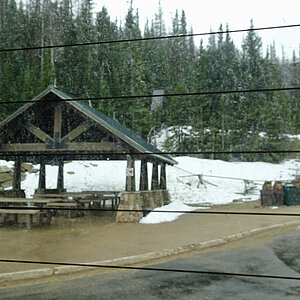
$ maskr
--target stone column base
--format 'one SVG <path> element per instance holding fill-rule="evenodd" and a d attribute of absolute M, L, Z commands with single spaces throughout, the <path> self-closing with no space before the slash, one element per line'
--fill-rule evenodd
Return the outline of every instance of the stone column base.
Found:
<path fill-rule="evenodd" d="M 123 212 L 120 210 L 145 210 L 150 211 L 156 208 L 170 203 L 170 198 L 169 194 L 167 190 L 149 190 L 151 191 L 128 192 L 122 192 L 120 199 L 120 203 L 118 207 L 118 211 L 116 217 L 116 223 L 135 223 L 139 222 L 141 218 L 149 212 L 142 213 L 144 212 Z"/>
<path fill-rule="evenodd" d="M 142 210 L 142 207 L 140 197 L 140 193 L 138 192 L 122 192 L 120 198 L 120 203 L 118 207 L 118 210 Z M 143 213 L 141 212 L 126 212 L 118 211 L 116 215 L 116 222 L 119 223 L 137 223 L 143 217 Z"/>

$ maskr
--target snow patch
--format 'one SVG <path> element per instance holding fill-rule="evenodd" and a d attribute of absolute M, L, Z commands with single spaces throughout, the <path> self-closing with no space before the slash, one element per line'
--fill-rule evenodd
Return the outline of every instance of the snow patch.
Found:
<path fill-rule="evenodd" d="M 165 222 L 171 222 L 175 220 L 180 216 L 184 213 L 177 212 L 179 213 L 159 212 L 155 212 L 158 211 L 192 211 L 197 210 L 200 208 L 198 207 L 192 207 L 179 202 L 171 202 L 170 204 L 157 208 L 156 208 L 146 216 L 141 219 L 140 222 L 142 224 L 155 224 Z M 204 208 L 202 209 L 208 209 L 208 207 Z"/>

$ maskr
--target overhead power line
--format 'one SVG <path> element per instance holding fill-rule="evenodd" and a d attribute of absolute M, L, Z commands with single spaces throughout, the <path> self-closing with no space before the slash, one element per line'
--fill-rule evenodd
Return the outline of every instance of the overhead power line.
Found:
<path fill-rule="evenodd" d="M 20 51 L 25 51 L 46 49 L 63 48 L 88 46 L 113 44 L 128 43 L 146 41 L 160 40 L 175 39 L 180 38 L 195 37 L 199 37 L 209 35 L 213 35 L 231 33 L 238 33 L 252 31 L 258 31 L 279 29 L 283 29 L 300 27 L 300 24 L 292 24 L 290 25 L 285 25 L 264 27 L 250 28 L 244 29 L 230 30 L 209 32 L 199 33 L 194 33 L 179 35 L 175 35 L 156 37 L 152 37 L 132 39 L 116 40 L 101 41 L 80 43 L 76 43 L 55 45 L 40 46 L 28 47 L 10 48 L 0 49 L 0 53 Z"/>
<path fill-rule="evenodd" d="M 259 278 L 285 280 L 300 280 L 300 277 L 292 276 L 275 275 L 261 274 L 237 273 L 231 272 L 207 271 L 199 270 L 175 269 L 163 268 L 147 267 L 125 266 L 110 265 L 90 264 L 80 263 L 58 262 L 42 261 L 24 260 L 0 259 L 0 262 L 5 263 L 10 263 L 33 264 L 46 265 L 61 266 L 65 266 L 94 268 L 117 269 L 133 270 L 148 271 L 169 272 L 186 273 L 208 275 L 214 275 L 223 276 L 238 277 Z"/>
<path fill-rule="evenodd" d="M 279 88 L 269 88 L 259 89 L 231 90 L 211 91 L 195 92 L 181 93 L 177 93 L 159 94 L 154 97 L 179 97 L 188 96 L 186 97 L 195 96 L 203 96 L 228 94 L 251 93 L 273 92 L 290 91 L 295 91 L 300 90 L 300 87 L 281 87 Z M 146 94 L 142 95 L 123 95 L 119 96 L 99 97 L 85 97 L 79 98 L 63 99 L 59 98 L 54 100 L 48 100 L 46 99 L 41 101 L 39 100 L 20 100 L 4 101 L 0 101 L 0 105 L 9 104 L 16 104 L 39 103 L 60 102 L 83 101 L 97 101 L 120 100 L 132 100 L 144 98 L 153 98 L 153 94 Z"/>
<path fill-rule="evenodd" d="M 300 213 L 288 213 L 256 212 L 249 212 L 227 211 L 215 211 L 203 210 L 199 211 L 173 210 L 148 210 L 142 209 L 144 210 L 132 209 L 115 209 L 93 208 L 83 208 L 53 207 L 41 207 L 33 206 L 23 207 L 22 205 L 22 210 L 42 210 L 65 211 L 79 211 L 110 212 L 126 212 L 157 213 L 169 213 L 192 214 L 197 214 L 201 215 L 205 214 L 222 215 L 237 215 L 260 216 L 267 216 L 290 217 L 300 217 Z M 0 209 L 12 210 L 20 209 L 20 206 L 1 206 Z M 89 200 L 92 202 L 94 200 Z M 26 199 L 23 200 L 26 202 Z"/>
<path fill-rule="evenodd" d="M 113 160 L 113 156 L 128 155 L 134 156 L 153 155 L 162 155 L 183 156 L 188 154 L 191 155 L 214 155 L 229 154 L 227 155 L 244 154 L 296 154 L 300 153 L 300 150 L 256 150 L 250 151 L 246 150 L 236 151 L 180 151 L 158 152 L 108 152 L 110 151 L 104 152 L 94 151 L 84 152 L 78 152 L 74 153 L 66 150 L 57 150 L 56 151 L 42 152 L 29 152 L 27 151 L 15 153 L 17 152 L 1 151 L 0 149 L 0 158 L 3 156 L 17 157 L 32 156 L 46 157 L 49 156 L 54 157 L 70 156 L 79 157 L 84 156 L 97 157 L 101 156 L 102 157 L 107 157 L 111 156 Z"/>

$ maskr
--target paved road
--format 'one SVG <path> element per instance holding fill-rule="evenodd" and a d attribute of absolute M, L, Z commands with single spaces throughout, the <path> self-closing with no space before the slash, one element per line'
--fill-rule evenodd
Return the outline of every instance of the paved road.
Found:
<path fill-rule="evenodd" d="M 203 275 L 168 272 L 138 271 L 121 271 L 66 281 L 0 290 L 0 299 L 123 299 L 223 299 L 300 299 L 300 281 L 292 280 L 259 279 L 253 278 Z M 196 255 L 192 257 L 178 259 L 161 264 L 153 265 L 153 267 L 198 270 L 204 270 L 279 275 L 300 277 L 300 230 L 292 232 L 252 246 L 245 246 L 225 251 L 218 251 Z"/>

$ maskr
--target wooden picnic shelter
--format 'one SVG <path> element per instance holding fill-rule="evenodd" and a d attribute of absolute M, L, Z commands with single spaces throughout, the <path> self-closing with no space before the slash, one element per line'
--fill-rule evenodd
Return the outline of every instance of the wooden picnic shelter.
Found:
<path fill-rule="evenodd" d="M 46 182 L 46 165 L 58 165 L 57 187 L 54 192 L 59 193 L 65 191 L 64 180 L 64 162 L 76 160 L 127 160 L 127 167 L 124 173 L 125 187 L 125 192 L 130 192 L 167 189 L 166 174 L 166 165 L 173 165 L 178 163 L 168 155 L 162 153 L 155 147 L 116 120 L 89 106 L 75 99 L 66 93 L 51 85 L 0 123 L 0 157 L 5 160 L 14 162 L 14 170 L 12 191 L 10 191 L 10 196 L 17 197 L 24 197 L 21 187 L 21 162 L 29 162 L 35 164 L 40 164 L 39 183 L 37 189 L 39 193 L 47 193 Z M 135 164 L 137 160 L 141 161 L 140 180 L 140 187 L 135 187 Z M 151 185 L 148 184 L 148 163 L 152 163 Z"/>

